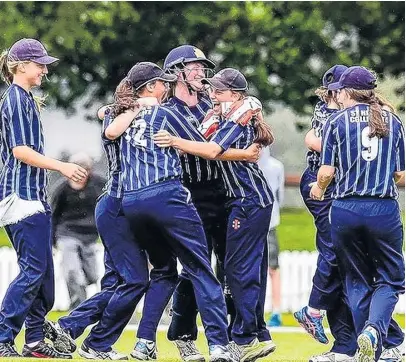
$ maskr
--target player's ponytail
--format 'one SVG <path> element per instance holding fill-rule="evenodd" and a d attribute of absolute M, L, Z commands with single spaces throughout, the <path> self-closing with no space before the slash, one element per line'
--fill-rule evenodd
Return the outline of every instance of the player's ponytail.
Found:
<path fill-rule="evenodd" d="M 272 131 L 272 130 L 269 124 L 265 122 L 262 116 L 262 113 L 257 114 L 253 119 L 253 126 L 256 130 L 256 134 L 255 143 L 259 143 L 260 144 L 264 147 L 266 147 L 270 145 L 274 142 L 274 137 Z"/>
<path fill-rule="evenodd" d="M 8 50 L 4 50 L 0 55 L 0 75 L 2 80 L 8 85 L 12 84 L 13 78 L 13 73 L 11 72 L 10 65 L 8 61 Z"/>
<path fill-rule="evenodd" d="M 344 89 L 350 97 L 352 99 L 359 103 L 364 103 L 369 104 L 369 112 L 368 123 L 370 130 L 369 137 L 375 137 L 382 138 L 388 136 L 389 132 L 388 128 L 384 120 L 382 113 L 383 112 L 381 103 L 373 90 L 360 90 L 349 88 Z"/>
<path fill-rule="evenodd" d="M 125 77 L 118 85 L 114 94 L 114 103 L 112 107 L 112 111 L 111 113 L 113 118 L 117 117 L 120 114 L 129 109 L 134 109 L 136 106 L 135 100 L 138 98 L 133 89 L 131 82 Z"/>
<path fill-rule="evenodd" d="M 397 112 L 396 111 L 395 107 L 384 97 L 380 94 L 379 93 L 375 93 L 375 96 L 379 104 L 381 105 L 382 109 L 389 111 L 393 113 Z"/>
<path fill-rule="evenodd" d="M 324 86 L 321 86 L 315 90 L 315 94 L 319 97 L 319 99 L 325 103 L 325 104 L 330 105 L 331 103 L 332 102 L 337 103 L 336 104 L 338 108 L 338 102 L 336 97 L 333 92 L 328 90 L 328 88 Z"/>

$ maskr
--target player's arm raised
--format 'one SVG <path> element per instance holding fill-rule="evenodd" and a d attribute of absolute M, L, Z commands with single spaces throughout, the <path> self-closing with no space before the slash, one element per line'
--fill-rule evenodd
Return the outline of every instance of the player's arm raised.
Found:
<path fill-rule="evenodd" d="M 158 100 L 154 97 L 141 97 L 134 103 L 134 107 L 132 109 L 128 109 L 114 118 L 114 119 L 106 128 L 104 133 L 106 138 L 110 140 L 114 140 L 120 137 L 130 125 L 133 120 L 137 117 L 141 110 L 146 107 L 150 107 L 158 104 Z"/>

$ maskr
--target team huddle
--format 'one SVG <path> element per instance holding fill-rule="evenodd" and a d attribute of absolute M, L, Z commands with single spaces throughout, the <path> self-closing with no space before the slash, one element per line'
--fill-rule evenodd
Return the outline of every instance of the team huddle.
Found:
<path fill-rule="evenodd" d="M 100 291 L 54 323 L 44 319 L 54 303 L 54 278 L 51 235 L 51 212 L 46 199 L 46 170 L 55 170 L 77 183 L 85 178 L 87 171 L 74 163 L 65 163 L 45 156 L 39 104 L 29 90 L 40 85 L 49 65 L 59 60 L 48 55 L 42 44 L 35 39 L 21 39 L 1 56 L 2 76 L 9 86 L 1 100 L 1 154 L 3 165 L 0 177 L 1 221 L 17 253 L 20 272 L 7 291 L 0 312 L 0 357 L 19 357 L 14 341 L 24 322 L 26 330 L 22 356 L 40 358 L 70 358 L 77 347 L 75 341 L 89 325 L 94 325 L 78 350 L 79 355 L 88 359 L 125 360 L 129 357 L 111 348 L 125 329 L 141 298 L 145 296 L 143 313 L 137 331 L 137 341 L 130 357 L 140 360 L 159 359 L 156 338 L 158 324 L 169 301 L 173 296 L 172 317 L 166 338 L 175 343 L 184 362 L 203 362 L 205 358 L 194 344 L 198 333 L 196 318 L 200 312 L 212 362 L 252 362 L 270 355 L 276 348 L 264 319 L 268 259 L 267 238 L 274 198 L 272 191 L 257 163 L 262 148 L 270 145 L 275 141 L 270 128 L 263 118 L 261 101 L 249 94 L 246 77 L 238 69 L 226 68 L 214 73 L 215 64 L 193 45 L 182 45 L 170 51 L 165 59 L 163 69 L 151 62 L 141 62 L 134 65 L 116 88 L 113 103 L 99 109 L 98 116 L 103 122 L 101 139 L 108 162 L 108 182 L 95 207 L 96 225 L 105 250 L 105 270 Z M 366 67 L 337 65 L 325 72 L 310 130 L 306 136 L 308 166 L 301 180 L 302 198 L 315 219 L 319 256 L 308 305 L 294 314 L 299 323 L 319 342 L 328 343 L 322 322 L 325 310 L 334 340 L 331 351 L 311 358 L 312 362 L 402 360 L 404 333 L 391 317 L 399 295 L 404 292 L 403 238 L 396 183 L 404 176 L 404 127 L 389 104 L 375 93 L 376 77 Z M 216 258 L 216 273 L 210 263 L 212 252 Z M 179 276 L 177 270 L 177 260 L 183 265 Z"/>

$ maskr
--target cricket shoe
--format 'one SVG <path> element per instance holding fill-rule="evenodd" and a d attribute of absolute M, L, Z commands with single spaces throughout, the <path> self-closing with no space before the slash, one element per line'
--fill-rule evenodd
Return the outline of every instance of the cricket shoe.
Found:
<path fill-rule="evenodd" d="M 157 350 L 156 343 L 153 341 L 148 340 L 140 338 L 137 342 L 131 354 L 132 357 L 138 360 L 156 360 L 157 358 Z"/>
<path fill-rule="evenodd" d="M 219 345 L 210 345 L 209 348 L 209 362 L 233 362 L 229 349 L 225 346 Z"/>
<path fill-rule="evenodd" d="M 328 339 L 324 331 L 324 328 L 322 323 L 323 319 L 323 315 L 317 316 L 311 316 L 307 311 L 307 307 L 305 306 L 300 310 L 294 313 L 294 317 L 303 328 L 312 336 L 321 343 L 326 344 L 328 343 Z"/>
<path fill-rule="evenodd" d="M 309 359 L 309 362 L 356 362 L 355 356 L 353 357 L 343 354 L 332 352 L 327 352 L 320 355 L 318 355 L 314 356 Z"/>
<path fill-rule="evenodd" d="M 357 338 L 358 349 L 357 360 L 359 362 L 375 362 L 375 353 L 377 349 L 378 343 L 377 333 L 375 329 L 371 327 L 367 327 Z"/>
<path fill-rule="evenodd" d="M 400 346 L 392 348 L 386 349 L 383 351 L 380 357 L 379 362 L 400 362 L 404 360 L 405 352 L 405 346 L 404 341 Z"/>
<path fill-rule="evenodd" d="M 8 357 L 9 358 L 18 358 L 22 356 L 15 350 L 15 348 L 14 344 L 10 343 L 0 343 L 0 358 Z"/>
<path fill-rule="evenodd" d="M 30 347 L 26 344 L 23 348 L 22 355 L 24 357 L 39 358 L 43 359 L 47 358 L 66 359 L 72 359 L 72 355 L 66 353 L 62 353 L 58 351 L 52 346 L 48 344 L 43 341 L 39 341 L 34 347 Z"/>
<path fill-rule="evenodd" d="M 260 341 L 259 344 L 262 348 L 262 352 L 260 354 L 257 358 L 262 358 L 267 356 L 272 353 L 276 350 L 276 344 L 272 341 L 274 340 L 269 340 L 265 341 Z"/>
<path fill-rule="evenodd" d="M 265 357 L 271 353 L 276 349 L 276 345 L 271 341 L 259 342 L 256 337 L 251 343 L 244 345 L 237 345 L 234 341 L 230 343 L 228 347 L 230 351 L 231 355 L 233 361 L 248 362 L 252 362 L 259 358 Z"/>
<path fill-rule="evenodd" d="M 127 356 L 119 353 L 114 350 L 111 350 L 107 352 L 94 350 L 83 343 L 81 347 L 79 348 L 78 353 L 81 357 L 88 359 L 97 360 L 97 359 L 108 360 L 128 360 Z"/>
<path fill-rule="evenodd" d="M 195 344 L 193 340 L 189 340 L 185 341 L 181 340 L 175 340 L 174 342 L 180 354 L 182 361 L 187 362 L 205 362 L 205 360 L 204 356 L 200 353 Z"/>
<path fill-rule="evenodd" d="M 54 322 L 45 320 L 43 329 L 45 338 L 49 339 L 53 344 L 54 348 L 58 351 L 62 353 L 73 353 L 76 349 L 76 344 L 67 331 L 66 331 L 60 326 L 58 322 Z"/>

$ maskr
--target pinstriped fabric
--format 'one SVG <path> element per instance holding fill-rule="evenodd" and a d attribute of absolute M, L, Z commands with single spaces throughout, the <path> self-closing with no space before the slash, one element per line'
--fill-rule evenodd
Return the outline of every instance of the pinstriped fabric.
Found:
<path fill-rule="evenodd" d="M 328 108 L 326 103 L 321 101 L 316 104 L 311 121 L 311 126 L 314 131 L 317 137 L 322 137 L 323 128 L 328 118 L 338 110 Z M 306 155 L 306 159 L 308 167 L 314 172 L 317 171 L 320 166 L 320 153 L 316 151 L 308 151 Z"/>
<path fill-rule="evenodd" d="M 219 178 L 219 165 L 217 161 L 206 160 L 197 156 L 187 154 L 182 156 L 181 157 L 181 162 L 184 175 L 183 174 L 185 185 L 208 181 Z M 189 107 L 186 103 L 175 97 L 171 98 L 164 106 L 175 111 L 175 110 L 182 115 L 184 122 L 195 129 L 201 124 L 206 114 L 212 107 L 211 100 L 206 96 L 202 96 L 198 104 L 193 107 Z M 200 137 L 196 139 L 190 137 L 189 140 L 198 141 L 205 140 Z"/>
<path fill-rule="evenodd" d="M 105 137 L 104 132 L 109 125 L 111 123 L 112 119 L 109 112 L 107 111 L 103 121 L 102 142 L 103 148 L 107 159 L 108 165 L 108 175 L 107 182 L 103 190 L 113 197 L 120 198 L 123 196 L 123 191 L 121 175 L 120 148 L 120 144 L 118 140 L 110 140 Z"/>
<path fill-rule="evenodd" d="M 389 130 L 389 136 L 382 138 L 369 138 L 369 104 L 360 104 L 337 113 L 328 120 L 324 129 L 322 155 L 321 164 L 335 166 L 337 171 L 336 178 L 336 185 L 332 195 L 336 198 L 341 198 L 349 196 L 369 196 L 398 198 L 398 191 L 393 178 L 394 171 L 401 171 L 405 169 L 404 127 L 398 117 L 390 112 L 383 111 L 384 120 Z"/>
<path fill-rule="evenodd" d="M 0 198 L 3 199 L 10 194 L 15 193 L 21 198 L 27 200 L 38 200 L 46 202 L 47 170 L 30 166 L 16 159 L 13 155 L 12 149 L 17 146 L 28 146 L 41 154 L 44 154 L 44 139 L 42 126 L 39 113 L 36 107 L 32 94 L 27 92 L 22 88 L 17 85 L 12 84 L 3 95 L 0 103 L 1 141 L 1 147 L 0 151 L 3 165 L 0 175 Z"/>
<path fill-rule="evenodd" d="M 228 196 L 235 198 L 243 198 L 250 199 L 264 207 L 273 203 L 273 196 L 270 188 L 262 172 L 256 164 L 243 161 L 228 161 L 226 162 L 220 162 L 223 176 L 227 189 Z M 222 121 L 219 129 L 213 137 L 212 141 L 220 145 L 224 151 L 229 148 L 244 149 L 250 146 L 255 141 L 255 131 L 252 125 L 242 126 L 233 122 L 227 121 Z"/>

